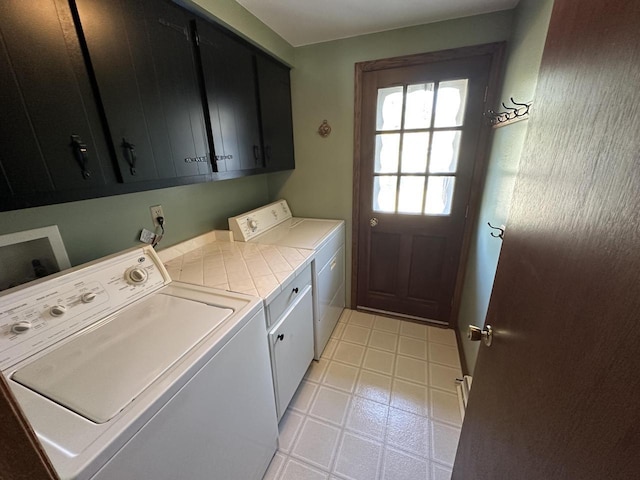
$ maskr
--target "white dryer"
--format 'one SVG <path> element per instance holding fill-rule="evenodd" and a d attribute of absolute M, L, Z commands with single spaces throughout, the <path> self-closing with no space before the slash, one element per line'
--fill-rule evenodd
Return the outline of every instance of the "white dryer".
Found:
<path fill-rule="evenodd" d="M 61 479 L 119 480 L 124 479 L 261 479 L 277 447 L 278 434 L 262 301 L 243 295 L 172 282 L 152 248 L 137 248 L 1 293 L 0 298 L 0 368 Z"/>
<path fill-rule="evenodd" d="M 301 218 L 293 216 L 285 199 L 273 203 L 229 219 L 229 228 L 233 232 L 235 241 L 252 242 L 273 245 L 279 245 L 314 250 L 314 259 L 312 263 L 312 287 L 314 326 L 314 358 L 318 361 L 345 306 L 345 220 Z"/>

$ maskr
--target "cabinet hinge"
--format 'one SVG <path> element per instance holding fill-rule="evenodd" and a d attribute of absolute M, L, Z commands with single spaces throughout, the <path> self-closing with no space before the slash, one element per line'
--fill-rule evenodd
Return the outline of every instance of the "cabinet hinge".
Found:
<path fill-rule="evenodd" d="M 465 211 L 465 217 L 463 218 L 467 219 L 469 210 L 469 206 L 467 203 Z"/>
<path fill-rule="evenodd" d="M 484 95 L 484 99 L 483 102 L 486 103 L 488 95 L 488 88 L 490 87 L 486 86 L 485 89 Z"/>
<path fill-rule="evenodd" d="M 194 39 L 197 46 L 201 45 L 200 44 L 200 40 L 199 35 L 197 31 L 194 31 Z"/>

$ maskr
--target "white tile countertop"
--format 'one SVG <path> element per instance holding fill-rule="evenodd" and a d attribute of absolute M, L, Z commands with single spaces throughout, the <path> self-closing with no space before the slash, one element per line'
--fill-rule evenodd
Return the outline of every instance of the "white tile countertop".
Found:
<path fill-rule="evenodd" d="M 173 280 L 212 287 L 261 297 L 268 303 L 313 260 L 315 251 L 276 245 L 264 245 L 255 243 L 235 242 L 230 231 L 213 231 L 157 252 Z"/>

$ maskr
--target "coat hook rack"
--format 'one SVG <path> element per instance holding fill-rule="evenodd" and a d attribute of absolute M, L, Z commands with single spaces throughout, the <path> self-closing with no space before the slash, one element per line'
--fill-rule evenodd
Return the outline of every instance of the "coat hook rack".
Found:
<path fill-rule="evenodd" d="M 483 114 L 489 121 L 490 124 L 495 128 L 501 127 L 519 121 L 527 119 L 529 116 L 531 106 L 533 102 L 523 103 L 516 102 L 512 96 L 510 100 L 513 106 L 508 106 L 502 101 L 502 106 L 506 111 L 497 112 L 490 110 Z"/>
<path fill-rule="evenodd" d="M 487 221 L 488 226 L 492 229 L 497 230 L 500 232 L 498 233 L 494 232 L 490 232 L 490 235 L 495 238 L 499 238 L 503 240 L 504 238 L 505 229 L 500 227 L 496 227 L 490 224 L 492 223 L 488 222 Z"/>

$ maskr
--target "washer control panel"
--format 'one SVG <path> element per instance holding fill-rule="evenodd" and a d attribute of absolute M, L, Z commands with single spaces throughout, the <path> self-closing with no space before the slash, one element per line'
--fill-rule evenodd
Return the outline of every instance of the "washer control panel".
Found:
<path fill-rule="evenodd" d="M 153 249 L 146 247 L 114 255 L 17 288 L 0 295 L 0 369 L 4 369 L 33 354 L 87 327 L 169 283 L 170 278 Z"/>
<path fill-rule="evenodd" d="M 286 200 L 280 200 L 255 210 L 228 219 L 230 229 L 234 235 L 234 240 L 246 242 L 288 219 L 293 218 Z"/>

